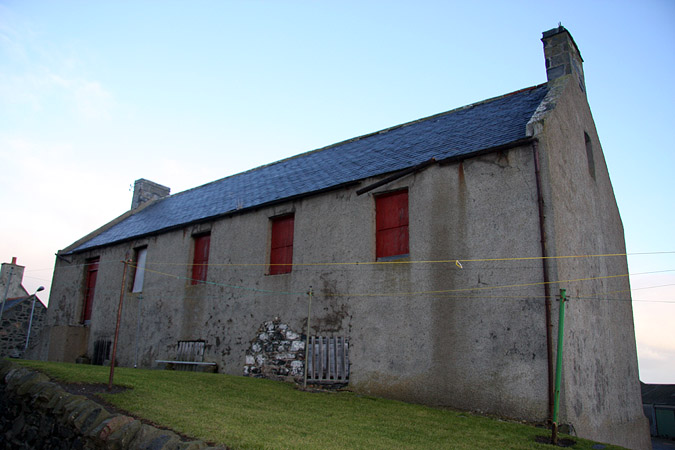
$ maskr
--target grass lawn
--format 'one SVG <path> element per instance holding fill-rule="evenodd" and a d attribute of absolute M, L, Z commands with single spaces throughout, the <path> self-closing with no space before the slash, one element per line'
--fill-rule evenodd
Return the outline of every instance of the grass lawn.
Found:
<path fill-rule="evenodd" d="M 364 396 L 349 392 L 312 393 L 301 391 L 291 384 L 260 379 L 215 374 L 120 368 L 115 368 L 115 384 L 131 388 L 121 393 L 100 395 L 109 403 L 132 414 L 189 436 L 213 443 L 224 444 L 234 449 L 519 449 L 552 449 L 556 447 L 535 442 L 535 435 L 550 435 L 550 430 L 459 412 Z M 57 381 L 108 384 L 109 367 L 30 361 L 15 361 L 27 367 L 40 370 Z M 591 449 L 593 442 L 575 438 L 574 449 Z M 606 450 L 621 448 L 607 445 Z"/>

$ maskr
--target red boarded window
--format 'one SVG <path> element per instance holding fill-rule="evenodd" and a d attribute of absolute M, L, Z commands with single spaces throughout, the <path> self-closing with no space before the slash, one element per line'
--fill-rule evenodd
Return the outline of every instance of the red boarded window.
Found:
<path fill-rule="evenodd" d="M 408 191 L 404 190 L 385 194 L 376 197 L 376 258 L 383 258 L 409 254 L 409 228 L 408 205 Z"/>
<path fill-rule="evenodd" d="M 272 219 L 270 260 L 269 275 L 288 273 L 292 272 L 293 243 L 294 227 L 294 215 L 288 215 Z"/>
<path fill-rule="evenodd" d="M 86 323 L 90 321 L 92 312 L 93 301 L 95 293 L 95 289 L 100 258 L 96 257 L 86 261 L 85 268 L 85 295 L 83 308 L 82 312 L 81 323 Z"/>
<path fill-rule="evenodd" d="M 210 234 L 202 234 L 194 237 L 194 255 L 192 269 L 191 285 L 200 284 L 206 280 L 207 274 L 209 254 L 210 240 Z"/>

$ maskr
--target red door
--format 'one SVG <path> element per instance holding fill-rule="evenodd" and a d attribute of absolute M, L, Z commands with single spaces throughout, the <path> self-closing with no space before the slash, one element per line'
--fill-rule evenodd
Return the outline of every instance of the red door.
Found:
<path fill-rule="evenodd" d="M 409 228 L 408 205 L 408 191 L 398 191 L 393 193 L 382 195 L 376 197 L 376 257 L 381 258 L 401 255 L 405 255 L 409 253 Z"/>
<path fill-rule="evenodd" d="M 294 229 L 294 214 L 273 219 L 272 224 L 272 228 L 269 275 L 288 273 L 292 272 L 293 245 Z"/>
<path fill-rule="evenodd" d="M 210 234 L 195 236 L 194 241 L 194 256 L 192 270 L 192 278 L 191 285 L 200 284 L 206 280 L 207 274 L 209 256 L 210 242 Z"/>
<path fill-rule="evenodd" d="M 95 258 L 88 261 L 86 265 L 85 296 L 83 309 L 81 322 L 86 323 L 90 321 L 91 317 L 93 301 L 95 293 L 95 289 L 99 264 L 99 258 Z"/>

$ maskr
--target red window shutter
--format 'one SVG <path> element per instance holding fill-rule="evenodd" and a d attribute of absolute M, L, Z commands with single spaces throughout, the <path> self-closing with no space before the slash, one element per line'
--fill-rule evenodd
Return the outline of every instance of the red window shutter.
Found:
<path fill-rule="evenodd" d="M 208 266 L 210 242 L 210 234 L 207 234 L 194 237 L 194 256 L 192 270 L 192 279 L 191 283 L 194 285 L 207 280 L 206 279 Z"/>
<path fill-rule="evenodd" d="M 91 318 L 97 275 L 99 264 L 99 258 L 95 258 L 86 262 L 85 296 L 81 322 L 84 323 L 90 320 Z"/>
<path fill-rule="evenodd" d="M 408 190 L 383 195 L 376 197 L 376 254 L 377 258 L 401 255 L 405 255 L 409 253 L 409 228 L 408 205 Z"/>
<path fill-rule="evenodd" d="M 287 273 L 292 271 L 293 243 L 294 221 L 294 215 L 290 215 L 272 219 L 272 228 L 269 275 Z"/>

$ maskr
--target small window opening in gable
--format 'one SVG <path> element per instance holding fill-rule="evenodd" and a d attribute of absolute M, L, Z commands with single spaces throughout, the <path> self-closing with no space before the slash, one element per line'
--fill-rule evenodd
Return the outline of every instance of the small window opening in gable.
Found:
<path fill-rule="evenodd" d="M 135 267 L 134 280 L 132 288 L 132 293 L 138 293 L 142 292 L 143 288 L 144 280 L 144 274 L 146 265 L 147 247 L 143 247 L 135 249 Z"/>
<path fill-rule="evenodd" d="M 293 255 L 294 225 L 294 215 L 290 214 L 271 219 L 271 239 L 270 250 L 269 275 L 289 273 L 292 271 Z"/>
<path fill-rule="evenodd" d="M 206 281 L 208 267 L 210 244 L 210 233 L 198 235 L 193 237 L 194 245 L 194 253 L 192 266 L 191 283 L 192 285 L 201 284 Z"/>
<path fill-rule="evenodd" d="M 376 196 L 376 256 L 378 260 L 383 258 L 408 256 L 409 252 L 409 227 L 408 204 L 408 189 Z"/>
<path fill-rule="evenodd" d="M 85 265 L 85 291 L 84 300 L 81 317 L 81 324 L 87 324 L 90 322 L 93 308 L 93 302 L 100 259 L 99 257 L 87 259 Z"/>
<path fill-rule="evenodd" d="M 587 132 L 584 133 L 586 153 L 589 172 L 592 178 L 595 180 L 596 176 L 595 170 L 594 155 L 593 151 L 592 142 Z"/>

